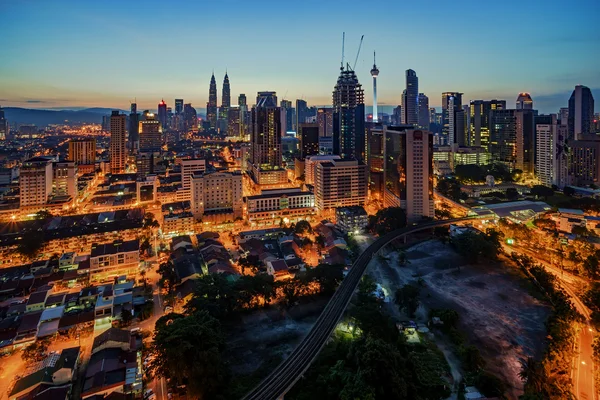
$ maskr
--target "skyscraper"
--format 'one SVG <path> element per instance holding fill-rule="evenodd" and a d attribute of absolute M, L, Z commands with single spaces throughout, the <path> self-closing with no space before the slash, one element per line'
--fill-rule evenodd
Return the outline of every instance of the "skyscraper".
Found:
<path fill-rule="evenodd" d="M 137 112 L 137 103 L 131 103 L 130 109 L 128 133 L 129 139 L 129 146 L 131 151 L 135 151 L 137 149 L 137 145 L 139 140 L 139 135 L 138 124 L 140 116 Z"/>
<path fill-rule="evenodd" d="M 242 93 L 238 97 L 238 105 L 240 109 L 239 113 L 240 125 L 240 137 L 245 140 L 246 136 L 249 131 L 249 116 L 246 95 Z"/>
<path fill-rule="evenodd" d="M 429 122 L 430 118 L 429 103 L 428 97 L 423 93 L 418 93 L 418 126 L 422 129 L 429 130 Z"/>
<path fill-rule="evenodd" d="M 534 114 L 533 110 L 523 109 L 518 110 L 497 110 L 492 112 L 490 131 L 490 136 L 489 151 L 494 162 L 502 163 L 510 170 L 518 169 L 524 172 L 529 173 L 534 171 L 534 162 L 535 158 L 534 154 L 535 140 Z"/>
<path fill-rule="evenodd" d="M 457 143 L 459 138 L 464 138 L 464 127 L 461 125 L 456 123 L 456 111 L 462 111 L 462 93 L 456 92 L 444 92 L 442 95 L 442 132 L 446 139 L 448 145 L 453 146 Z"/>
<path fill-rule="evenodd" d="M 162 145 L 162 123 L 158 120 L 154 114 L 147 114 L 145 120 L 139 122 L 139 152 L 160 152 Z"/>
<path fill-rule="evenodd" d="M 377 123 L 378 121 L 377 95 L 377 80 L 379 72 L 379 71 L 376 65 L 375 58 L 375 51 L 374 54 L 374 62 L 373 67 L 370 72 L 373 78 L 373 123 Z"/>
<path fill-rule="evenodd" d="M 319 137 L 331 137 L 333 134 L 333 108 L 326 107 L 328 108 L 318 108 L 317 113 L 317 122 L 319 126 Z"/>
<path fill-rule="evenodd" d="M 127 122 L 125 114 L 120 114 L 118 110 L 112 111 L 110 122 L 110 130 L 111 134 L 110 141 L 110 159 L 111 173 L 116 174 L 125 172 L 127 152 L 126 151 L 126 140 L 127 128 L 126 126 Z"/>
<path fill-rule="evenodd" d="M 182 114 L 183 112 L 184 99 L 175 99 L 175 113 L 178 114 Z"/>
<path fill-rule="evenodd" d="M 392 125 L 400 125 L 402 122 L 402 107 L 403 106 L 399 105 L 393 109 L 392 120 Z"/>
<path fill-rule="evenodd" d="M 300 123 L 302 123 L 306 122 L 306 118 L 308 113 L 308 108 L 306 100 L 298 99 L 296 101 L 296 117 L 295 121 L 294 130 L 297 130 Z"/>
<path fill-rule="evenodd" d="M 218 126 L 220 131 L 227 132 L 228 112 L 231 105 L 230 92 L 230 85 L 229 78 L 227 72 L 226 72 L 223 83 L 222 90 L 222 102 L 221 106 L 219 110 L 219 121 Z"/>
<path fill-rule="evenodd" d="M 365 117 L 364 92 L 354 72 L 347 63 L 346 69 L 342 68 L 333 92 L 334 123 L 333 128 L 333 152 L 343 158 L 353 158 L 359 160 L 364 160 L 366 147 L 365 140 Z"/>
<path fill-rule="evenodd" d="M 195 109 L 190 102 L 189 104 L 184 104 L 184 109 L 183 113 L 184 119 L 184 129 L 188 132 L 197 130 L 198 126 L 198 122 L 197 113 Z"/>
<path fill-rule="evenodd" d="M 96 159 L 96 138 L 90 138 L 88 139 L 79 139 L 77 140 L 73 139 L 68 142 L 68 160 L 74 161 L 78 165 L 87 165 L 94 164 Z"/>
<path fill-rule="evenodd" d="M 0 106 L 0 140 L 4 140 L 7 138 L 8 132 L 8 122 L 5 117 L 4 111 Z"/>
<path fill-rule="evenodd" d="M 282 184 L 287 182 L 287 174 L 285 170 L 282 166 L 282 146 L 281 142 L 284 124 L 281 108 L 277 106 L 277 97 L 275 92 L 259 92 L 257 95 L 256 105 L 252 108 L 252 134 L 251 141 L 250 166 L 253 177 L 255 183 L 261 185 L 273 185 Z"/>
<path fill-rule="evenodd" d="M 429 131 L 413 129 L 406 126 L 386 126 L 380 131 L 383 136 L 384 169 L 383 202 L 385 207 L 402 207 L 406 212 L 408 221 L 416 221 L 424 217 L 434 217 L 433 186 L 433 136 Z"/>
<path fill-rule="evenodd" d="M 489 133 L 491 112 L 497 110 L 502 110 L 506 109 L 506 100 L 494 100 L 496 99 L 488 101 L 482 100 L 474 100 L 470 102 L 469 112 L 470 118 L 469 137 L 468 141 L 470 146 L 488 148 L 489 142 Z"/>
<path fill-rule="evenodd" d="M 558 177 L 560 165 L 559 160 L 559 137 L 558 120 L 556 114 L 542 116 L 536 117 L 536 150 L 535 173 L 543 185 L 550 187 L 554 184 L 558 186 Z"/>
<path fill-rule="evenodd" d="M 210 124 L 210 128 L 215 129 L 217 128 L 217 92 L 216 81 L 213 73 L 211 77 L 209 89 L 209 100 L 207 103 L 207 119 Z"/>
<path fill-rule="evenodd" d="M 584 135 L 594 133 L 594 126 L 593 122 L 594 118 L 594 99 L 590 89 L 587 86 L 577 85 L 574 90 L 569 100 L 568 119 L 568 127 L 569 139 L 582 140 Z"/>
<path fill-rule="evenodd" d="M 300 123 L 298 130 L 298 137 L 300 141 L 300 158 L 303 159 L 310 156 L 319 154 L 319 125 L 316 123 Z"/>
<path fill-rule="evenodd" d="M 520 109 L 529 110 L 533 109 L 533 101 L 529 93 L 525 92 L 521 93 L 520 92 L 516 101 L 516 109 Z"/>
<path fill-rule="evenodd" d="M 163 98 L 160 103 L 158 105 L 158 120 L 162 126 L 163 130 L 167 128 L 167 105 L 164 100 Z"/>
<path fill-rule="evenodd" d="M 419 121 L 418 106 L 418 78 L 415 71 L 409 68 L 406 72 L 406 87 L 402 97 L 402 110 L 403 114 L 402 123 L 417 126 Z"/>
<path fill-rule="evenodd" d="M 285 127 L 286 131 L 293 131 L 294 129 L 295 110 L 292 106 L 292 102 L 288 100 L 281 100 L 280 105 L 285 114 Z"/>

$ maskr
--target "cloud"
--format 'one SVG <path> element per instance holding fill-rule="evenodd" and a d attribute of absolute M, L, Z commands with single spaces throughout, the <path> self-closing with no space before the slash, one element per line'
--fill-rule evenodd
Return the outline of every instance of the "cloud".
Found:
<path fill-rule="evenodd" d="M 33 104 L 42 103 L 46 103 L 46 101 L 40 100 L 26 100 L 25 103 L 35 103 Z"/>
<path fill-rule="evenodd" d="M 570 97 L 572 93 L 572 89 L 567 91 L 559 92 L 550 94 L 533 96 L 534 104 L 534 108 L 540 110 L 544 112 L 548 112 L 555 113 L 562 107 L 568 107 L 568 102 Z M 595 99 L 600 99 L 600 88 L 591 88 L 592 94 Z M 596 111 L 598 108 L 596 106 Z"/>

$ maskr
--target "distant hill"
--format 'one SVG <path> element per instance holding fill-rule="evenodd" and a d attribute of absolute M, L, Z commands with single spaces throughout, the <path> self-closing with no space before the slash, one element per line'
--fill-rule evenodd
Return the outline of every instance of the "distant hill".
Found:
<path fill-rule="evenodd" d="M 30 109 L 11 107 L 4 107 L 5 116 L 11 125 L 15 124 L 33 124 L 39 127 L 44 127 L 51 124 L 76 123 L 102 123 L 102 115 L 110 115 L 111 109 L 95 108 L 74 111 L 72 110 L 52 110 Z"/>

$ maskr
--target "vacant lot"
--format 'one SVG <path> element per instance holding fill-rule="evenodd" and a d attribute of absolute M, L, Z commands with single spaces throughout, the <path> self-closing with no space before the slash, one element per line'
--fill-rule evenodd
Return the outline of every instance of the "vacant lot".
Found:
<path fill-rule="evenodd" d="M 549 308 L 531 296 L 528 292 L 527 282 L 512 268 L 502 264 L 469 266 L 464 263 L 451 247 L 435 240 L 430 240 L 408 248 L 405 252 L 410 263 L 399 267 L 397 251 L 386 255 L 387 260 L 375 257 L 369 268 L 370 272 L 389 294 L 393 294 L 397 288 L 407 283 L 417 284 L 418 279 L 422 278 L 421 301 L 422 305 L 417 312 L 417 321 L 426 323 L 428 310 L 432 308 L 450 308 L 459 312 L 461 319 L 460 330 L 467 334 L 471 342 L 477 346 L 487 361 L 489 371 L 504 379 L 509 387 L 508 397 L 515 398 L 522 393 L 523 384 L 518 375 L 520 368 L 520 359 L 529 356 L 538 356 L 544 348 L 545 328 L 544 323 L 550 312 Z"/>

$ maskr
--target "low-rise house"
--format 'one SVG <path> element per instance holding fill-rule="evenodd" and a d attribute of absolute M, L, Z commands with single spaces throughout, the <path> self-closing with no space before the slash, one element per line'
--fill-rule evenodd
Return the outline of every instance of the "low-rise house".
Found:
<path fill-rule="evenodd" d="M 106 331 L 94 338 L 92 354 L 107 348 L 118 348 L 125 351 L 135 349 L 135 337 L 132 337 L 131 332 L 127 330 L 123 330 L 115 328 L 110 328 Z"/>
<path fill-rule="evenodd" d="M 43 310 L 45 308 L 45 304 L 49 294 L 49 290 L 45 291 L 41 291 L 32 293 L 29 298 L 27 302 L 26 309 L 26 313 Z"/>
<path fill-rule="evenodd" d="M 357 234 L 363 231 L 368 224 L 368 215 L 364 208 L 360 206 L 352 206 L 350 207 L 341 207 L 336 209 L 336 222 L 343 232 Z"/>
<path fill-rule="evenodd" d="M 38 331 L 37 337 L 40 338 L 51 336 L 55 334 L 58 330 L 60 320 L 63 315 L 64 310 L 64 306 L 59 306 L 57 307 L 49 308 L 43 311 L 40 319 L 40 323 Z"/>
<path fill-rule="evenodd" d="M 24 314 L 18 329 L 17 330 L 17 334 L 15 338 L 15 345 L 25 344 L 29 342 L 35 341 L 38 331 L 40 321 L 42 313 L 42 311 L 36 311 Z"/>
<path fill-rule="evenodd" d="M 61 399 L 65 398 L 65 389 L 70 389 L 70 387 L 77 369 L 80 355 L 80 348 L 78 347 L 63 349 L 60 355 L 52 354 L 42 363 L 42 368 L 32 373 L 17 380 L 10 393 L 9 399 L 13 400 L 20 399 Z M 67 395 L 70 390 L 66 390 Z"/>
<path fill-rule="evenodd" d="M 66 293 L 57 293 L 59 294 L 50 295 L 46 300 L 45 304 L 45 308 L 49 308 L 56 307 L 60 306 L 64 304 L 65 294 Z"/>
<path fill-rule="evenodd" d="M 275 260 L 273 261 L 269 261 L 266 263 L 267 269 L 267 273 L 272 276 L 277 280 L 287 279 L 291 278 L 291 274 L 289 272 L 288 266 L 284 260 Z"/>

